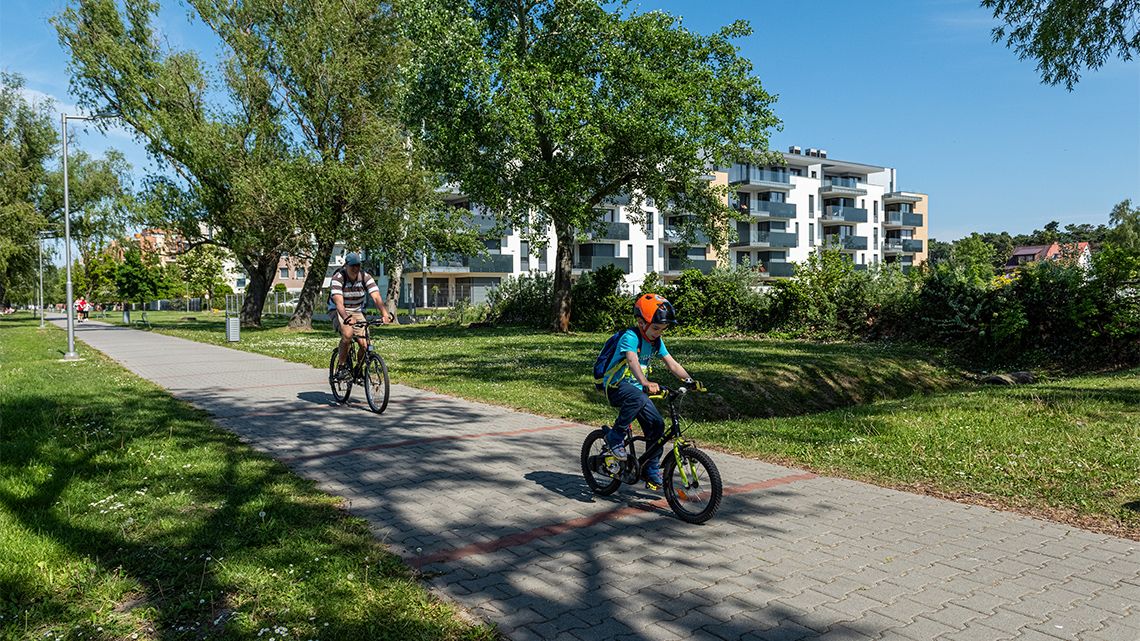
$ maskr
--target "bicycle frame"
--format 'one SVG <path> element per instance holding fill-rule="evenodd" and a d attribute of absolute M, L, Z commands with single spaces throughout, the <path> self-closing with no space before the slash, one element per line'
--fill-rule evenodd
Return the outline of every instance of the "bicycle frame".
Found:
<path fill-rule="evenodd" d="M 638 476 L 644 467 L 664 450 L 664 445 L 671 440 L 673 452 L 677 468 L 681 475 L 682 480 L 687 486 L 690 482 L 688 472 L 682 464 L 681 450 L 691 443 L 684 439 L 680 421 L 678 405 L 686 392 L 675 391 L 662 386 L 662 393 L 658 395 L 650 395 L 650 399 L 659 398 L 666 398 L 669 402 L 670 424 L 659 439 L 650 446 L 645 436 L 632 436 L 627 439 L 631 447 L 638 441 L 646 443 L 646 450 L 641 456 L 637 457 L 637 468 Z"/>

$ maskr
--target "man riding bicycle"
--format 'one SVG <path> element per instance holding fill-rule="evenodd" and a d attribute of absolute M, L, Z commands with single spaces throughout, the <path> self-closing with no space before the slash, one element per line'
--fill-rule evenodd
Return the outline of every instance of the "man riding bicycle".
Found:
<path fill-rule="evenodd" d="M 342 376 L 349 377 L 346 362 L 350 343 L 355 337 L 362 350 L 367 348 L 362 327 L 355 327 L 355 323 L 365 321 L 363 313 L 369 296 L 381 315 L 382 322 L 386 323 L 391 322 L 392 316 L 387 310 L 375 280 L 363 270 L 361 255 L 355 251 L 346 254 L 344 266 L 336 272 L 331 279 L 328 312 L 334 328 L 340 335 L 338 371 Z"/>

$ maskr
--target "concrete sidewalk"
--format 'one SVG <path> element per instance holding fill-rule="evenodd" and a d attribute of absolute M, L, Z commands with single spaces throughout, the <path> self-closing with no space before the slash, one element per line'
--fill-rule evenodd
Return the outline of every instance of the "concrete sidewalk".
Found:
<path fill-rule="evenodd" d="M 352 511 L 370 521 L 376 535 L 423 572 L 432 588 L 498 625 L 508 639 L 569 641 L 699 639 L 706 640 L 775 639 L 1052 640 L 1140 641 L 1140 543 L 1016 515 L 799 471 L 719 453 L 712 454 L 725 480 L 726 496 L 718 516 L 702 527 L 678 521 L 659 497 L 627 486 L 610 498 L 592 497 L 580 475 L 578 456 L 589 427 L 393 385 L 390 408 L 380 417 L 368 411 L 361 398 L 346 406 L 333 405 L 325 371 L 260 355 L 90 321 L 77 327 L 77 338 L 211 414 L 219 424 L 351 504 Z"/>

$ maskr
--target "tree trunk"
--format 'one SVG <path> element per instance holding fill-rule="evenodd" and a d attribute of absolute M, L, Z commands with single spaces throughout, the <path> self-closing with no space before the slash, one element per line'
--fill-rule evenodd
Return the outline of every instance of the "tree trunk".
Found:
<path fill-rule="evenodd" d="M 326 273 L 332 251 L 335 244 L 335 235 L 329 234 L 325 239 L 318 236 L 316 250 L 309 268 L 294 312 L 288 324 L 289 329 L 311 329 L 312 315 L 318 303 L 317 298 L 320 293 Z"/>
<path fill-rule="evenodd" d="M 263 255 L 241 261 L 250 278 L 240 313 L 240 323 L 242 327 L 261 328 L 261 319 L 264 303 L 275 275 L 280 258 L 280 252 L 275 252 L 270 255 Z"/>
<path fill-rule="evenodd" d="M 400 290 L 400 282 L 402 277 L 403 267 L 403 260 L 402 256 L 398 255 L 392 258 L 392 265 L 388 267 L 387 274 L 389 279 L 385 302 L 388 310 L 391 314 L 393 319 L 393 323 L 398 324 L 398 310 Z"/>
<path fill-rule="evenodd" d="M 571 307 L 571 288 L 573 249 L 573 235 L 568 225 L 555 223 L 556 245 L 554 296 L 552 331 L 564 333 L 569 331 Z"/>

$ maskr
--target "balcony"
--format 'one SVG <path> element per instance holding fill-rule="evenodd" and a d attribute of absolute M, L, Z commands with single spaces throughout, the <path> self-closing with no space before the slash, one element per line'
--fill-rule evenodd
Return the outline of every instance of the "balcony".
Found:
<path fill-rule="evenodd" d="M 765 231 L 761 230 L 746 236 L 742 236 L 738 241 L 731 243 L 731 247 L 757 247 L 780 248 L 793 248 L 798 246 L 798 239 L 795 233 L 775 231 Z"/>
<path fill-rule="evenodd" d="M 867 190 L 860 185 L 856 178 L 846 177 L 824 177 L 820 189 L 821 197 L 845 197 L 867 195 Z"/>
<path fill-rule="evenodd" d="M 864 264 L 854 264 L 853 267 L 854 267 L 854 271 L 860 272 L 860 271 L 864 272 L 868 271 L 868 265 Z"/>
<path fill-rule="evenodd" d="M 903 251 L 902 246 L 902 239 L 896 238 L 888 238 L 883 241 L 882 250 L 885 253 L 900 253 Z"/>
<path fill-rule="evenodd" d="M 915 194 L 899 191 L 889 192 L 884 194 L 883 199 L 884 203 L 910 203 L 912 204 L 920 202 L 923 198 Z"/>
<path fill-rule="evenodd" d="M 666 267 L 665 271 L 669 273 L 678 273 L 684 270 L 691 269 L 696 269 L 706 274 L 710 273 L 717 265 L 717 261 L 705 259 L 687 259 L 669 256 L 666 259 Z"/>
<path fill-rule="evenodd" d="M 785 278 L 794 276 L 794 263 L 777 261 L 768 261 L 763 264 L 763 269 L 761 272 L 761 276 L 772 278 Z"/>
<path fill-rule="evenodd" d="M 768 218 L 793 219 L 796 217 L 796 205 L 791 203 L 764 201 L 751 201 L 747 209 L 742 208 L 738 202 L 736 208 L 755 217 Z"/>
<path fill-rule="evenodd" d="M 630 266 L 630 259 L 626 257 L 600 256 L 591 256 L 589 257 L 583 257 L 573 263 L 573 269 L 585 270 L 592 271 L 608 265 L 612 265 L 616 266 L 626 274 L 631 273 Z"/>
<path fill-rule="evenodd" d="M 922 214 L 914 214 L 910 212 L 902 211 L 889 211 L 883 213 L 883 224 L 889 227 L 922 227 Z"/>
<path fill-rule="evenodd" d="M 919 253 L 923 251 L 923 241 L 918 239 L 903 239 L 902 244 L 902 251 L 905 253 Z"/>
<path fill-rule="evenodd" d="M 866 250 L 868 246 L 868 238 L 864 236 L 847 235 L 843 236 L 834 234 L 823 237 L 823 245 L 824 249 L 844 251 Z"/>
<path fill-rule="evenodd" d="M 826 223 L 865 223 L 868 219 L 868 213 L 866 209 L 852 207 L 833 205 L 828 205 L 824 209 L 821 219 Z"/>
<path fill-rule="evenodd" d="M 428 266 L 428 272 L 477 273 L 503 273 L 508 274 L 514 272 L 514 259 L 512 255 L 493 254 L 486 256 L 440 258 L 432 260 Z"/>
<path fill-rule="evenodd" d="M 785 191 L 793 189 L 790 178 L 790 173 L 786 171 L 773 171 L 756 168 L 737 165 L 732 168 L 729 173 L 729 183 L 734 186 L 747 186 L 762 187 Z"/>
<path fill-rule="evenodd" d="M 600 240 L 607 241 L 616 241 L 629 240 L 629 236 L 630 232 L 628 223 L 612 222 L 606 222 L 602 228 L 598 231 L 588 230 L 584 233 L 588 239 L 592 241 Z"/>
<path fill-rule="evenodd" d="M 672 226 L 668 226 L 664 228 L 664 234 L 663 239 L 666 244 L 681 244 L 683 240 L 683 234 L 679 228 Z M 694 231 L 692 240 L 689 244 L 701 246 L 709 244 L 709 239 L 706 233 L 698 231 Z"/>
<path fill-rule="evenodd" d="M 511 228 L 506 226 L 500 227 L 499 221 L 492 215 L 473 213 L 470 217 L 470 224 L 483 236 L 493 233 L 500 233 L 506 236 L 510 236 L 512 232 Z"/>

